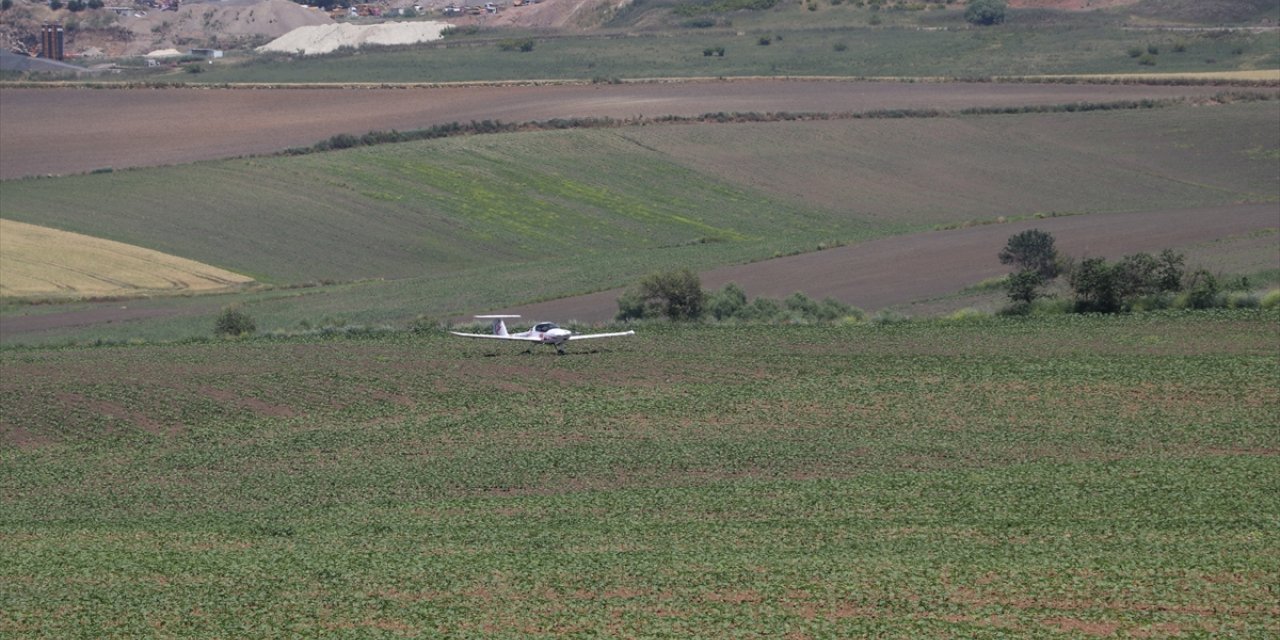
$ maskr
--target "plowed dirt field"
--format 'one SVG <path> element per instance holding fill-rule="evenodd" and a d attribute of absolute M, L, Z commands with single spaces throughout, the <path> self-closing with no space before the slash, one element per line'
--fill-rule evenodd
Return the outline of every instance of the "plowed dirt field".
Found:
<path fill-rule="evenodd" d="M 926 83 L 772 80 L 745 80 L 603 85 L 480 86 L 424 88 L 160 89 L 8 88 L 0 96 L 0 179 L 181 163 L 279 151 L 292 146 L 310 145 L 331 135 L 393 129 L 405 130 L 445 123 L 486 119 L 519 122 L 575 117 L 691 116 L 714 112 L 859 112 L 872 110 L 1040 105 L 1213 95 L 1220 87 L 1005 83 Z"/>

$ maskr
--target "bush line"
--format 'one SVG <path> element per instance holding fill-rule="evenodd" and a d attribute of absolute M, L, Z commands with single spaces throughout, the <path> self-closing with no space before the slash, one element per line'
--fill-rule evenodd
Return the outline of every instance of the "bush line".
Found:
<path fill-rule="evenodd" d="M 882 109 L 859 112 L 716 112 L 693 116 L 674 115 L 620 119 L 605 117 L 575 117 L 513 123 L 494 120 L 472 121 L 468 123 L 453 122 L 414 130 L 371 131 L 362 135 L 338 134 L 307 147 L 294 147 L 274 155 L 298 155 L 358 147 L 470 135 L 572 129 L 614 128 L 658 124 L 739 123 L 873 119 L 933 118 L 1044 113 L 1062 113 L 1163 108 L 1188 103 L 1232 103 L 1276 100 L 1280 97 L 1268 93 L 1228 91 L 1205 98 L 1181 98 L 1126 100 L 1106 102 L 1082 102 L 1041 105 L 974 107 L 951 111 L 936 109 Z"/>

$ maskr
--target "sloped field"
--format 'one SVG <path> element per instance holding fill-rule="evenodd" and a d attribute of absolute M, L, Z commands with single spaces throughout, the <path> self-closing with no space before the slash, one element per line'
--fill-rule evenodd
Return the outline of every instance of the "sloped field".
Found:
<path fill-rule="evenodd" d="M 206 292 L 224 290 L 251 282 L 251 278 L 189 260 L 134 246 L 0 218 L 0 296 L 71 298 L 98 296 L 128 296 Z"/>

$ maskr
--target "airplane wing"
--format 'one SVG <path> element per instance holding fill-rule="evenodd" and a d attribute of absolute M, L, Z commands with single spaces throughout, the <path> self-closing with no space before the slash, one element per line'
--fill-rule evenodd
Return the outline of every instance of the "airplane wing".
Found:
<path fill-rule="evenodd" d="M 541 342 L 540 338 L 532 337 L 527 337 L 507 335 L 482 334 L 468 333 L 450 331 L 451 334 L 462 337 L 473 338 L 509 340 L 520 341 Z"/>
<path fill-rule="evenodd" d="M 608 333 L 586 334 L 580 335 L 576 334 L 569 336 L 569 340 L 576 340 L 598 338 L 617 337 L 635 335 L 635 331 L 628 331 L 624 332 Z"/>

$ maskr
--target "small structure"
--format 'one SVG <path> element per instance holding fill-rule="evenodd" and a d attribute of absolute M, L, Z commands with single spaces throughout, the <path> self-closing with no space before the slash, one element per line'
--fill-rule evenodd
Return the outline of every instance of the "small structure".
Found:
<path fill-rule="evenodd" d="M 190 56 L 198 57 L 210 60 L 221 58 L 225 55 L 222 50 L 207 48 L 194 48 L 189 51 Z"/>
<path fill-rule="evenodd" d="M 41 34 L 41 46 L 40 57 L 59 61 L 64 60 L 64 45 L 65 37 L 64 26 L 60 23 L 46 23 L 42 25 Z"/>

